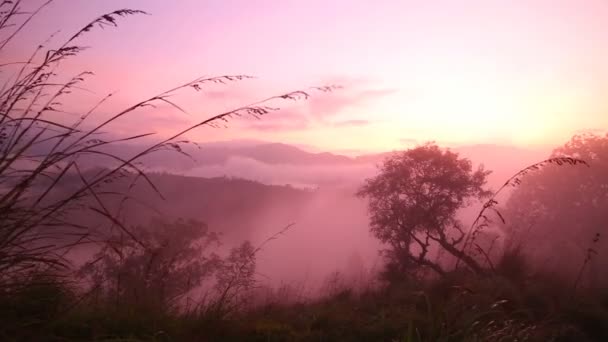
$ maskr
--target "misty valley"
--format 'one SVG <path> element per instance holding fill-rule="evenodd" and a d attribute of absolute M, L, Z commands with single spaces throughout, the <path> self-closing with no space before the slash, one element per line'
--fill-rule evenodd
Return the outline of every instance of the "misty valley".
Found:
<path fill-rule="evenodd" d="M 470 0 L 449 4 L 296 1 L 129 1 L 11 0 L 0 2 L 0 341 L 607 341 L 608 337 L 608 118 L 602 94 L 608 78 L 598 43 L 608 32 L 600 14 L 608 14 L 608 5 L 601 2 L 524 5 Z M 245 68 L 265 76 L 222 72 Z"/>

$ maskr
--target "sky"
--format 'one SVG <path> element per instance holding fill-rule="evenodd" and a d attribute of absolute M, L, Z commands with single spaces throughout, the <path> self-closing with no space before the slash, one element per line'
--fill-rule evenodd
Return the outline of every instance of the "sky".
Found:
<path fill-rule="evenodd" d="M 248 74 L 256 78 L 225 85 L 211 85 L 199 93 L 187 88 L 172 98 L 188 112 L 184 114 L 166 105 L 142 109 L 112 126 L 114 133 L 154 132 L 163 137 L 216 113 L 285 92 L 317 86 L 336 85 L 343 87 L 330 93 L 312 91 L 310 100 L 293 103 L 289 101 L 271 103 L 281 108 L 259 120 L 248 116 L 230 121 L 227 128 L 200 128 L 188 136 L 197 141 L 252 139 L 305 145 L 318 150 L 361 153 L 397 149 L 432 140 L 444 145 L 497 144 L 536 147 L 561 145 L 575 133 L 608 130 L 608 110 L 604 95 L 608 89 L 608 2 L 604 0 L 571 0 L 354 1 L 186 0 L 174 1 L 142 0 L 56 0 L 44 9 L 2 56 L 3 61 L 24 58 L 53 32 L 60 30 L 47 46 L 54 47 L 97 16 L 120 8 L 142 9 L 150 14 L 119 19 L 117 28 L 95 29 L 77 41 L 91 48 L 60 66 L 67 76 L 86 70 L 96 73 L 85 82 L 86 91 L 74 94 L 64 102 L 73 111 L 84 110 L 111 91 L 112 100 L 99 109 L 98 118 L 202 75 Z M 32 8 L 43 1 L 24 0 L 24 8 Z"/>

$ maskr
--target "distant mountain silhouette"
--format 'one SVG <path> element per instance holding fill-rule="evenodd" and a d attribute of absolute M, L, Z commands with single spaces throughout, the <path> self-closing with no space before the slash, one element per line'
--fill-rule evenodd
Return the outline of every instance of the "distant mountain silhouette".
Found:
<path fill-rule="evenodd" d="M 194 167 L 209 165 L 221 165 L 225 163 L 231 158 L 249 158 L 266 164 L 315 165 L 327 165 L 350 164 L 355 163 L 356 159 L 346 156 L 326 152 L 320 153 L 307 152 L 300 148 L 288 144 L 251 141 L 227 141 L 201 144 L 197 146 L 189 144 L 182 146 L 185 153 L 189 154 L 192 159 L 170 150 L 160 150 L 141 159 L 149 167 L 162 167 L 170 169 L 184 171 Z M 125 158 L 136 154 L 147 146 L 142 144 L 124 144 L 105 147 L 104 150 Z M 91 158 L 88 162 L 95 166 L 95 160 Z"/>
<path fill-rule="evenodd" d="M 233 151 L 234 155 L 251 158 L 263 162 L 270 164 L 320 164 L 324 165 L 329 164 L 341 164 L 350 163 L 354 160 L 346 156 L 333 154 L 328 152 L 320 153 L 312 153 L 304 151 L 297 147 L 280 143 L 271 143 L 260 145 L 238 149 Z"/>
<path fill-rule="evenodd" d="M 131 189 L 131 196 L 142 202 L 127 202 L 123 212 L 130 223 L 146 223 L 154 214 L 148 207 L 161 209 L 163 216 L 174 217 L 196 218 L 208 223 L 212 229 L 227 234 L 247 234 L 270 227 L 278 228 L 300 216 L 302 211 L 325 194 L 343 193 L 343 198 L 351 198 L 364 180 L 377 172 L 373 166 L 378 164 L 392 152 L 374 154 L 352 157 L 329 153 L 313 153 L 294 146 L 276 143 L 238 141 L 203 144 L 199 147 L 189 146 L 184 150 L 196 159 L 196 163 L 172 151 L 163 151 L 145 158 L 145 164 L 159 171 L 149 173 L 152 180 L 165 197 L 163 201 L 140 178 L 140 184 Z M 547 157 L 548 152 L 524 149 L 510 146 L 484 145 L 472 145 L 452 149 L 463 156 L 471 159 L 475 165 L 483 163 L 486 168 L 494 171 L 489 180 L 489 186 L 496 189 L 511 175 L 523 167 Z M 123 145 L 113 147 L 111 152 L 128 157 L 140 151 L 144 145 Z M 216 174 L 225 174 L 230 177 L 215 177 L 199 173 L 190 173 L 198 177 L 178 175 L 171 173 L 186 173 L 190 169 L 197 170 L 205 168 L 217 169 Z M 109 185 L 108 191 L 119 191 L 129 188 L 127 183 L 119 182 Z M 109 166 L 98 159 L 90 158 L 88 162 L 92 169 Z M 305 190 L 288 186 L 267 184 L 289 184 L 306 184 L 314 190 Z M 69 175 L 65 179 L 66 187 L 80 182 Z M 244 158 L 250 161 L 228 165 L 233 158 Z M 82 218 L 83 222 L 94 223 L 89 215 Z M 265 177 L 256 177 L 256 173 L 266 172 Z M 119 202 L 109 202 L 108 206 L 113 207 Z M 250 179 L 236 179 L 231 176 Z"/>
<path fill-rule="evenodd" d="M 348 172 L 350 167 L 359 167 L 380 165 L 385 158 L 394 152 L 387 152 L 362 155 L 353 157 L 327 152 L 310 152 L 292 145 L 252 140 L 235 140 L 183 146 L 183 151 L 192 157 L 190 158 L 170 150 L 162 150 L 140 159 L 144 164 L 153 170 L 182 174 L 202 174 L 208 176 L 220 176 L 224 175 L 259 180 L 270 183 L 274 183 L 268 173 L 279 168 L 291 168 L 282 172 L 279 182 L 297 184 L 299 177 L 293 177 L 293 180 L 285 180 L 286 174 L 306 171 L 308 184 L 320 184 L 320 182 L 310 182 L 311 175 L 333 172 Z M 487 169 L 494 171 L 490 178 L 490 183 L 500 182 L 518 170 L 530 164 L 548 157 L 549 150 L 527 149 L 513 146 L 489 144 L 478 144 L 450 148 L 462 156 L 471 159 L 474 165 L 484 164 Z M 124 144 L 107 147 L 106 151 L 125 158 L 131 157 L 148 145 Z M 106 162 L 97 158 L 81 159 L 91 167 L 102 166 Z M 260 165 L 265 165 L 263 177 L 255 177 L 254 171 L 259 171 Z M 243 168 L 255 168 L 250 173 Z M 210 173 L 200 172 L 202 170 L 214 170 Z M 191 173 L 194 169 L 198 173 Z"/>

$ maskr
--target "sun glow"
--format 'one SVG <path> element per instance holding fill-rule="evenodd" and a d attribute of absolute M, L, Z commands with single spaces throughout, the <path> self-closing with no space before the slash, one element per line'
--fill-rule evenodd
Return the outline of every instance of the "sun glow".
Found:
<path fill-rule="evenodd" d="M 482 75 L 465 71 L 457 72 L 459 66 L 453 65 L 449 69 L 453 70 L 451 74 L 443 73 L 437 76 L 419 80 L 413 85 L 414 90 L 410 96 L 395 96 L 380 102 L 377 108 L 386 113 L 385 119 L 405 129 L 400 138 L 412 138 L 422 140 L 432 139 L 449 143 L 473 143 L 477 141 L 488 141 L 519 144 L 545 144 L 549 142 L 562 140 L 565 132 L 570 132 L 575 127 L 585 124 L 577 114 L 591 111 L 591 104 L 598 103 L 590 89 L 586 87 L 552 82 L 546 79 L 535 77 L 519 79 L 505 73 L 496 73 Z"/>
<path fill-rule="evenodd" d="M 545 3 L 474 1 L 475 6 L 452 2 L 443 3 L 403 1 L 375 3 L 371 8 L 346 1 L 326 2 L 317 0 L 275 7 L 271 11 L 253 3 L 235 10 L 223 2 L 213 5 L 194 2 L 167 10 L 161 1 L 141 1 L 142 7 L 154 14 L 154 21 L 147 17 L 135 18 L 131 26 L 121 26 L 121 39 L 107 32 L 93 32 L 89 39 L 95 49 L 88 50 L 75 65 L 66 65 L 74 75 L 83 70 L 94 70 L 96 75 L 87 82 L 87 87 L 97 95 L 108 91 L 118 91 L 107 112 L 164 90 L 200 74 L 250 74 L 259 78 L 245 82 L 243 86 L 225 85 L 194 94 L 192 100 L 178 99 L 193 115 L 165 114 L 169 107 L 131 119 L 121 130 L 129 131 L 136 127 L 144 133 L 151 131 L 168 136 L 183 126 L 217 112 L 291 90 L 326 84 L 340 84 L 345 88 L 319 101 L 315 99 L 298 104 L 282 103 L 283 112 L 269 115 L 259 122 L 245 119 L 232 123 L 229 130 L 198 130 L 189 137 L 196 141 L 252 139 L 311 145 L 323 150 L 377 150 L 402 148 L 407 143 L 433 140 L 443 144 L 561 144 L 574 133 L 585 130 L 602 130 L 608 127 L 605 93 L 608 88 L 608 69 L 605 65 L 608 4 L 599 0 L 580 7 L 578 2 Z M 26 47 L 40 42 L 47 27 L 65 27 L 64 33 L 82 25 L 77 16 L 63 18 L 61 4 L 32 24 L 41 29 L 21 39 L 15 52 L 27 52 Z M 69 8 L 87 18 L 114 8 L 112 3 L 73 2 Z M 173 23 L 171 32 L 155 26 L 155 21 Z M 311 27 L 309 18 L 315 18 L 316 24 Z M 165 41 L 160 49 L 157 41 Z"/>

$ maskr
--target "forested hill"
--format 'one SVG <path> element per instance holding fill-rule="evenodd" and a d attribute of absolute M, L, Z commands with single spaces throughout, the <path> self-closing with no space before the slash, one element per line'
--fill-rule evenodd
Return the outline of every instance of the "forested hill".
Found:
<path fill-rule="evenodd" d="M 206 178 L 185 176 L 163 173 L 150 173 L 148 177 L 160 193 L 162 197 L 140 177 L 130 191 L 130 200 L 126 201 L 121 210 L 123 217 L 128 224 L 145 224 L 156 215 L 170 220 L 180 218 L 200 220 L 208 224 L 210 229 L 222 233 L 227 236 L 237 236 L 241 239 L 246 239 L 250 233 L 270 224 L 278 229 L 297 218 L 299 210 L 313 197 L 313 191 L 294 188 L 288 185 L 266 185 L 255 181 L 225 177 Z M 103 191 L 117 191 L 129 188 L 131 180 L 126 177 L 103 186 Z M 122 199 L 122 196 L 105 196 L 104 201 L 106 206 L 115 213 Z M 105 219 L 101 216 L 94 220 L 89 213 L 83 220 L 88 224 L 99 224 Z M 73 187 L 78 180 L 70 176 L 63 184 L 66 190 Z M 92 176 L 93 171 L 88 173 Z"/>

